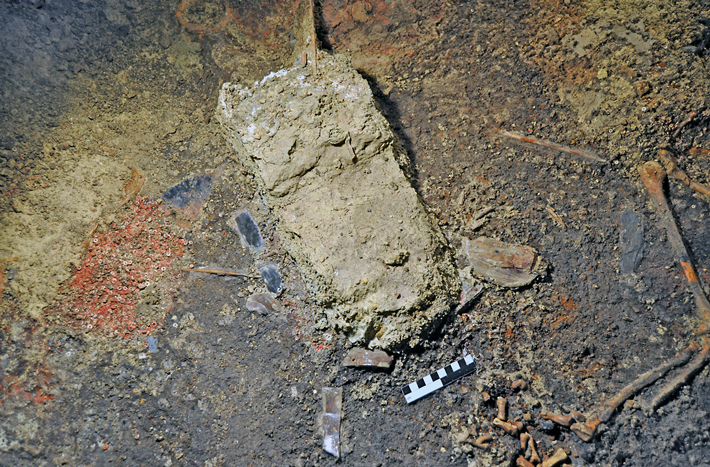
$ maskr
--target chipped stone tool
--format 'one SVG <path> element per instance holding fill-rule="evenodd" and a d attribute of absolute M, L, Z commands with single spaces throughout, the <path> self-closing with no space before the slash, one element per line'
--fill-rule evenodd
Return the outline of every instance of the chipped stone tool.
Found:
<path fill-rule="evenodd" d="M 323 405 L 323 409 L 322 422 L 324 433 L 323 449 L 337 458 L 339 458 L 340 438 L 340 426 L 342 411 L 342 388 L 322 387 Z"/>

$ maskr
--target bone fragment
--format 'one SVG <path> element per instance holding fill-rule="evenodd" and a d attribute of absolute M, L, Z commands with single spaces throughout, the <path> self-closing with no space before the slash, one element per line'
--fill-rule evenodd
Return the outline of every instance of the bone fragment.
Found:
<path fill-rule="evenodd" d="M 554 467 L 567 461 L 569 458 L 566 452 L 560 447 L 553 455 L 553 456 L 549 458 L 542 462 L 542 467 Z"/>
<path fill-rule="evenodd" d="M 387 370 L 391 368 L 393 360 L 393 358 L 383 351 L 376 350 L 372 351 L 360 348 L 352 348 L 347 354 L 343 361 L 343 366 L 349 367 L 366 368 Z"/>

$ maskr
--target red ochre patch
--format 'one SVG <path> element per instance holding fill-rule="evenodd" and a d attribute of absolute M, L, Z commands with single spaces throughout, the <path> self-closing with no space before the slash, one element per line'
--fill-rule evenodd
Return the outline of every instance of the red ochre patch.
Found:
<path fill-rule="evenodd" d="M 69 324 L 86 331 L 128 338 L 140 334 L 149 334 L 161 325 L 171 303 L 179 273 L 172 263 L 184 254 L 186 241 L 171 233 L 169 212 L 150 198 L 137 196 L 134 202 L 101 232 L 95 232 L 89 240 L 86 255 L 70 280 L 66 297 L 59 306 L 59 311 L 69 320 Z"/>

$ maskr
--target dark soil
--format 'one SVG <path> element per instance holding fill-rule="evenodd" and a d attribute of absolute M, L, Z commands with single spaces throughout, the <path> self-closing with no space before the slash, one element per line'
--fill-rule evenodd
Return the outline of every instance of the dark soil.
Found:
<path fill-rule="evenodd" d="M 536 248 L 545 270 L 533 284 L 517 291 L 489 285 L 466 313 L 455 313 L 423 347 L 398 354 L 392 372 L 374 372 L 341 366 L 350 344 L 333 330 L 305 291 L 296 265 L 283 251 L 250 174 L 238 163 L 213 116 L 219 87 L 224 80 L 248 84 L 290 63 L 291 2 L 227 2 L 238 14 L 222 26 L 223 2 L 5 1 L 0 8 L 0 208 L 2 212 L 0 338 L 0 465 L 63 465 L 414 465 L 509 466 L 522 454 L 519 439 L 492 425 L 499 396 L 509 399 L 511 419 L 524 420 L 543 457 L 565 448 L 573 466 L 710 465 L 710 373 L 706 367 L 656 412 L 644 408 L 667 380 L 662 380 L 631 400 L 586 444 L 568 429 L 541 418 L 543 413 L 589 412 L 644 372 L 668 360 L 696 339 L 695 303 L 636 170 L 663 146 L 673 148 L 681 167 L 698 183 L 710 183 L 708 119 L 710 9 L 703 2 L 685 1 L 672 6 L 653 2 L 536 2 L 326 1 L 319 6 L 320 33 L 325 49 L 349 54 L 358 71 L 369 80 L 381 109 L 414 162 L 414 184 L 456 249 L 480 234 Z M 133 203 L 118 206 L 133 166 L 142 167 L 148 178 L 140 194 L 156 200 L 186 177 L 210 172 L 216 182 L 197 217 L 165 209 L 164 231 L 186 241 L 187 251 L 141 305 L 165 316 L 155 333 L 111 337 L 77 325 L 60 306 L 72 292 L 70 280 L 85 254 L 81 244 L 96 232 L 108 232 Z M 177 271 L 189 264 L 255 272 L 255 261 L 226 223 L 230 215 L 244 206 L 251 211 L 284 278 L 284 316 L 264 315 L 246 310 L 246 297 L 264 287 L 259 279 Z M 706 293 L 710 291 L 710 200 L 672 179 L 666 192 Z M 479 358 L 479 371 L 409 406 L 401 395 L 401 387 L 460 358 L 465 350 Z M 322 451 L 321 387 L 344 388 L 340 461 Z M 643 258 L 633 274 L 620 273 L 622 212 L 635 211 L 645 223 Z M 602 164 L 503 137 L 501 129 L 595 152 L 610 163 Z M 467 430 L 471 439 L 490 431 L 495 439 L 485 451 L 462 441 Z M 470 229 L 474 214 L 488 205 L 496 209 L 478 230 Z M 510 388 L 520 378 L 528 384 L 522 391 Z"/>

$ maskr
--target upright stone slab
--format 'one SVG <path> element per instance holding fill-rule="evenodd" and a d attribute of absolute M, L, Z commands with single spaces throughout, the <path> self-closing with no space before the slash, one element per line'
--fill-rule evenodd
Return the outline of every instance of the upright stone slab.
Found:
<path fill-rule="evenodd" d="M 408 169 L 408 160 L 386 121 L 376 108 L 369 86 L 343 56 L 320 53 L 318 74 L 314 76 L 310 65 L 272 73 L 250 88 L 225 83 L 220 93 L 218 115 L 241 161 L 256 175 L 266 200 L 276 219 L 276 225 L 283 246 L 296 261 L 311 293 L 325 309 L 328 319 L 355 342 L 373 347 L 391 348 L 407 343 L 413 345 L 433 330 L 457 302 L 460 283 L 451 252 L 442 233 L 434 222 L 403 171 Z"/>

